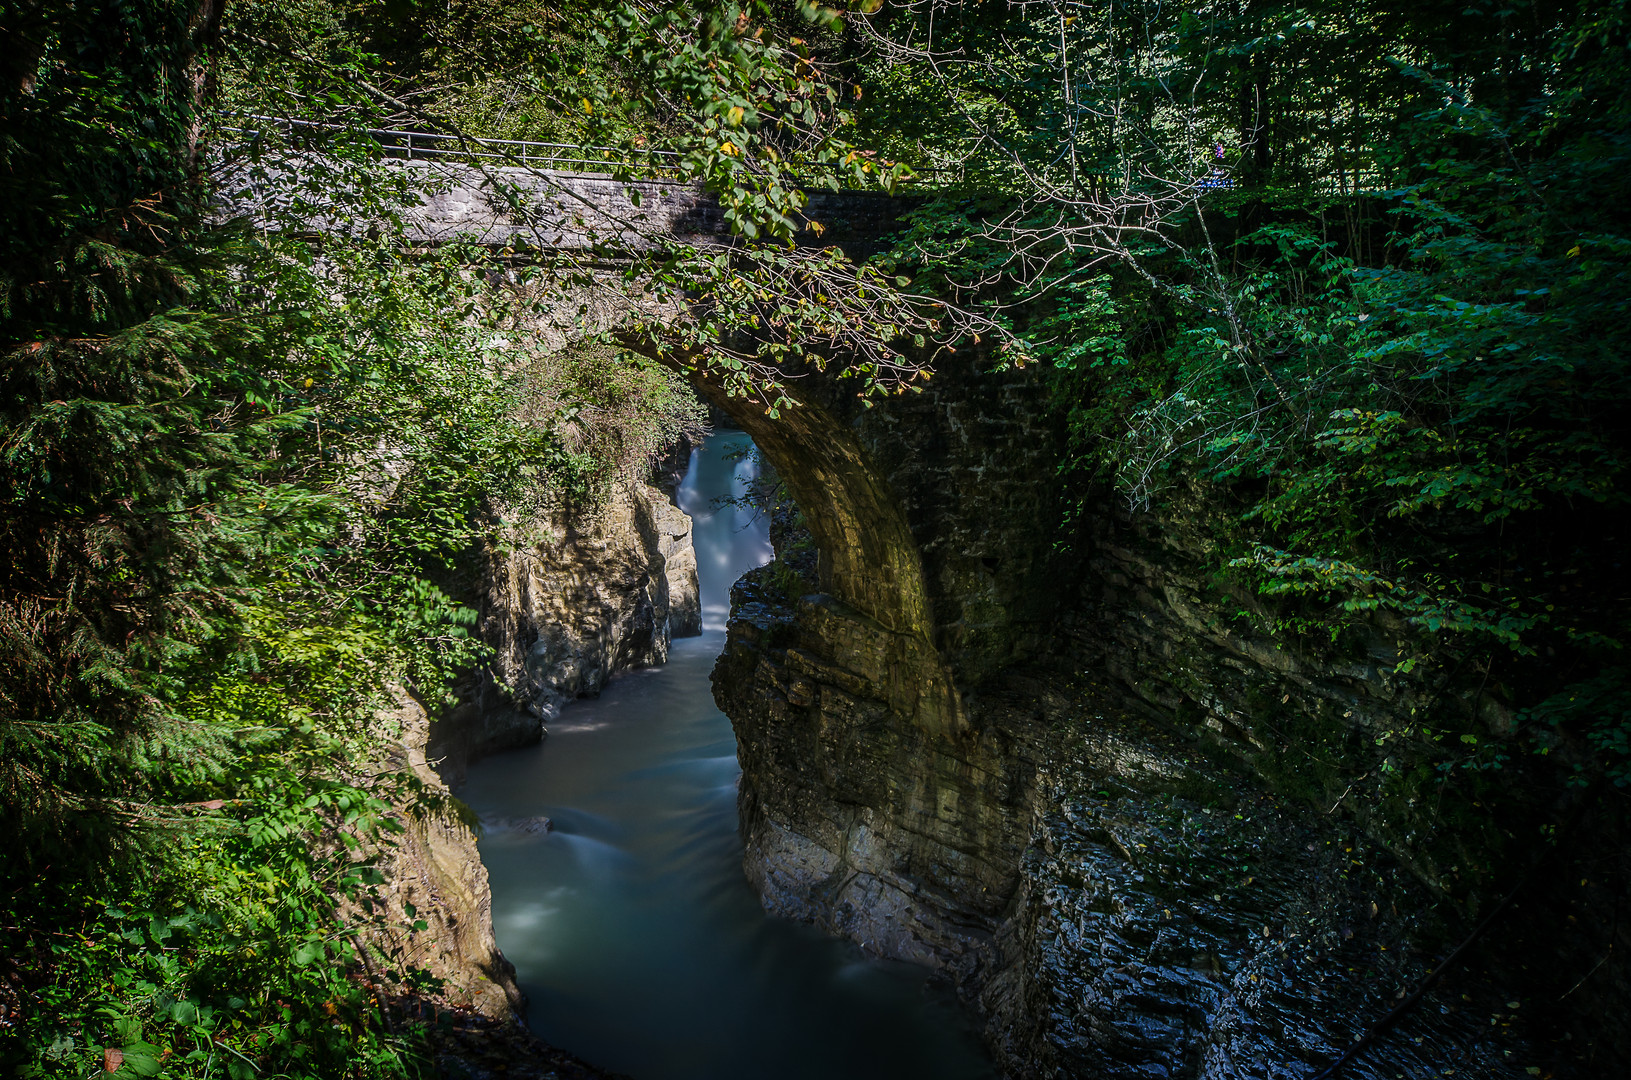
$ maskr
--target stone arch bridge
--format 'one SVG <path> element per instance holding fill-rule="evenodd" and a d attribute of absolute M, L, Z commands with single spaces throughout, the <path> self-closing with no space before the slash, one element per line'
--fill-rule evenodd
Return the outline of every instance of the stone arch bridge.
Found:
<path fill-rule="evenodd" d="M 929 536 L 955 519 L 1013 523 L 1014 516 L 969 501 L 998 488 L 978 483 L 975 475 L 1019 475 L 980 450 L 965 465 L 976 472 L 951 476 L 960 459 L 947 449 L 987 443 L 993 430 L 1006 430 L 1034 411 L 1007 400 L 1032 380 L 1011 375 L 993 381 L 994 410 L 942 379 L 906 414 L 904 400 L 881 411 L 916 431 L 939 427 L 942 447 L 866 446 L 838 384 L 813 371 L 791 379 L 798 406 L 773 422 L 752 402 L 731 397 L 705 376 L 688 373 L 701 392 L 752 435 L 798 499 L 820 552 L 822 594 L 853 623 L 846 639 L 854 651 L 847 662 L 863 665 L 886 685 L 889 703 L 922 729 L 948 735 L 969 727 L 955 672 L 941 654 L 974 655 L 994 639 L 986 623 L 1009 619 L 1003 602 L 992 600 L 990 583 L 1029 561 L 1019 534 L 1046 535 L 1045 523 L 1033 514 L 991 536 Z M 406 241 L 431 246 L 456 239 L 471 240 L 524 261 L 532 253 L 610 257 L 682 244 L 704 248 L 733 242 L 719 205 L 700 185 L 662 176 L 675 165 L 659 152 L 613 164 L 658 174 L 649 179 L 620 178 L 577 146 L 473 139 L 398 130 L 375 130 L 385 164 L 409 171 L 410 201 L 400 215 Z M 812 191 L 804 214 L 822 228 L 804 231 L 801 242 L 841 247 L 854 257 L 873 251 L 915 201 L 868 191 Z M 255 220 L 275 221 L 283 174 L 302 168 L 300 157 L 241 186 L 229 212 Z M 907 466 L 921 450 L 942 470 L 915 501 L 902 496 L 905 473 L 893 478 L 878 466 L 878 454 Z M 1020 470 L 1045 478 L 1052 439 L 1032 431 L 1012 444 L 1029 447 Z M 371 223 L 336 213 L 327 220 L 302 219 L 315 231 L 361 232 Z M 970 590 L 981 593 L 977 616 L 965 616 L 962 596 Z M 936 506 L 930 517 L 914 521 L 910 510 L 919 503 Z M 1025 499 L 1040 514 L 1046 499 Z"/>
<path fill-rule="evenodd" d="M 659 149 L 632 156 L 626 151 L 530 141 L 482 139 L 403 130 L 371 129 L 355 132 L 380 143 L 380 161 L 409 171 L 409 188 L 418 194 L 418 204 L 407 206 L 401 220 L 406 240 L 430 245 L 462 237 L 494 248 L 557 252 L 649 250 L 675 242 L 710 245 L 732 242 L 719 203 L 698 184 L 678 178 L 677 154 Z M 916 200 L 862 190 L 810 191 L 804 218 L 821 224 L 820 243 L 865 251 L 894 226 L 900 214 Z M 319 150 L 292 156 L 256 177 L 241 171 L 225 211 L 254 219 L 271 219 L 286 196 L 284 178 L 325 155 Z M 309 222 L 315 231 L 342 232 L 366 229 L 370 222 L 337 215 Z M 342 130 L 331 126 L 251 117 L 292 130 Z M 799 241 L 817 243 L 817 232 L 811 229 Z M 237 129 L 252 137 L 254 129 Z"/>
<path fill-rule="evenodd" d="M 1011 1076 L 1263 1076 L 1287 1062 L 1281 1033 L 1289 1022 L 1308 1034 L 1298 1059 L 1319 1065 L 1346 1041 L 1364 994 L 1333 986 L 1319 1016 L 1310 1014 L 1307 987 L 1360 945 L 1406 940 L 1413 930 L 1377 912 L 1421 906 L 1420 886 L 1385 856 L 1367 856 L 1378 884 L 1367 894 L 1332 888 L 1335 819 L 1275 808 L 1221 822 L 1173 800 L 1211 787 L 1265 790 L 1249 771 L 1276 739 L 1273 722 L 1387 726 L 1417 703 L 1381 660 L 1338 667 L 1237 626 L 1219 601 L 1203 540 L 1177 516 L 1134 515 L 1105 498 L 1069 537 L 1063 537 L 1065 430 L 1042 379 L 1030 371 L 998 370 L 978 350 L 958 351 L 924 390 L 866 409 L 836 377 L 810 372 L 789 381 L 798 405 L 775 418 L 693 373 L 699 391 L 749 432 L 795 496 L 819 553 L 815 579 L 790 590 L 787 576 L 759 573 L 739 583 L 727 646 L 715 672 L 715 695 L 738 731 L 746 870 L 772 912 L 815 922 L 881 955 L 934 965 L 980 1005 L 1001 1064 Z M 593 249 L 729 242 L 721 213 L 700 189 L 660 178 L 631 182 L 580 171 L 447 157 L 403 160 L 435 181 L 406 219 L 410 239 L 428 244 L 463 235 L 498 248 Z M 864 249 L 893 228 L 902 206 L 878 195 L 844 192 L 814 196 L 806 213 L 827 227 L 820 240 Z M 1476 1060 L 1488 1076 L 1509 1076 L 1491 1043 L 1474 1043 L 1454 1020 L 1402 1024 L 1400 1067 Z M 1214 886 L 1186 876 L 1249 847 L 1259 862 L 1255 887 Z M 1246 771 L 1218 775 L 1192 762 L 1189 746 L 1208 740 L 1247 763 Z"/>

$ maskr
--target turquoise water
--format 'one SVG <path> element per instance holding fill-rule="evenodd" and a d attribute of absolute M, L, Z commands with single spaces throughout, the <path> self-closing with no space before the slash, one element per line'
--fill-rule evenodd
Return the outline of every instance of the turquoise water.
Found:
<path fill-rule="evenodd" d="M 599 698 L 568 705 L 541 746 L 486 759 L 470 769 L 462 795 L 487 824 L 479 846 L 491 876 L 496 936 L 530 1001 L 529 1021 L 539 1036 L 597 1065 L 645 1080 L 824 1080 L 840 1078 L 983 1080 L 994 1075 L 964 1014 L 919 968 L 877 960 L 802 925 L 766 917 L 742 874 L 736 810 L 737 750 L 729 721 L 713 704 L 708 677 L 723 642 L 730 583 L 771 556 L 764 522 L 746 511 L 714 507 L 717 496 L 741 493 L 754 473 L 746 435 L 721 432 L 695 453 L 677 500 L 694 521 L 706 633 L 676 641 L 668 665 L 618 675 Z M 505 824 L 542 815 L 554 821 L 553 832 L 528 832 Z"/>

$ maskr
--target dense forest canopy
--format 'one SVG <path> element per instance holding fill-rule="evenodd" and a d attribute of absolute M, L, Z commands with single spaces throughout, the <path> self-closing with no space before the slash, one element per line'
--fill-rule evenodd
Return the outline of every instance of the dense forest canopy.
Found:
<path fill-rule="evenodd" d="M 380 1006 L 415 976 L 370 965 L 352 923 L 377 875 L 365 853 L 388 839 L 413 780 L 383 768 L 393 686 L 435 703 L 482 651 L 459 591 L 467 555 L 534 500 L 592 501 L 701 418 L 680 373 L 705 371 L 779 409 L 777 381 L 831 362 L 877 399 L 918 386 L 940 349 L 981 342 L 995 364 L 1041 364 L 1074 436 L 1065 479 L 1082 498 L 1112 488 L 1137 508 L 1200 496 L 1211 508 L 1219 576 L 1260 600 L 1241 616 L 1332 642 L 1380 624 L 1398 628 L 1401 676 L 1475 681 L 1511 721 L 1497 734 L 1428 718 L 1381 741 L 1403 797 L 1434 784 L 1473 793 L 1521 775 L 1512 799 L 1542 805 L 1557 784 L 1631 783 L 1631 703 L 1625 621 L 1629 192 L 1626 4 L 1224 3 L 771 2 L 152 0 L 121 4 L 10 0 L 0 9 L 0 249 L 0 499 L 0 828 L 7 832 L 0 966 L 6 1065 L 28 1075 L 83 1075 L 119 1046 L 125 1075 L 394 1075 L 422 1069 L 423 1037 Z M 394 228 L 415 195 L 367 129 L 573 143 L 628 180 L 653 161 L 716 194 L 740 243 L 726 253 L 670 243 L 602 268 L 604 252 L 539 258 L 511 291 L 491 289 L 495 254 L 471 243 L 410 251 Z M 894 248 L 859 265 L 811 235 L 805 193 L 834 185 L 878 189 L 917 200 Z M 592 288 L 685 302 L 642 306 L 561 353 L 517 344 L 503 332 Z M 225 220 L 214 200 L 248 175 L 289 184 L 280 218 Z M 333 203 L 383 228 L 311 235 Z"/>
<path fill-rule="evenodd" d="M 1255 585 L 1285 628 L 1334 637 L 1387 616 L 1423 632 L 1398 667 L 1480 670 L 1493 700 L 1520 707 L 1521 728 L 1546 750 L 1562 730 L 1587 734 L 1613 780 L 1627 780 L 1623 638 L 1625 291 L 1626 106 L 1624 11 L 1571 5 L 1306 7 L 1248 3 L 1184 8 L 1140 5 L 903 5 L 850 21 L 862 56 L 853 69 L 870 91 L 858 123 L 880 146 L 960 178 L 921 214 L 906 244 L 968 294 L 994 298 L 1032 351 L 1058 369 L 1060 393 L 1073 411 L 1081 473 L 1109 480 L 1140 507 L 1198 479 L 1230 507 L 1231 525 L 1219 530 L 1220 570 Z M 1426 726 L 1402 759 L 1443 769 L 1494 767 L 1517 750 Z"/>

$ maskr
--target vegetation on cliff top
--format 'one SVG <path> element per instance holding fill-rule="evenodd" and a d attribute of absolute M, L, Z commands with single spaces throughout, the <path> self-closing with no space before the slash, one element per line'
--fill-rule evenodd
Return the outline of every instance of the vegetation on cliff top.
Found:
<path fill-rule="evenodd" d="M 1217 553 L 1218 601 L 1296 648 L 1392 667 L 1390 676 L 1440 701 L 1401 730 L 1377 731 L 1374 754 L 1337 740 L 1347 766 L 1326 799 L 1364 778 L 1425 838 L 1467 827 L 1405 806 L 1440 807 L 1551 806 L 1559 783 L 1631 786 L 1631 685 L 1627 664 L 1627 490 L 1631 240 L 1625 230 L 1631 139 L 1625 72 L 1627 13 L 1624 3 L 1298 5 L 1256 1 L 1237 4 L 903 4 L 856 21 L 862 132 L 893 152 L 960 178 L 918 214 L 896 257 L 949 272 L 951 292 L 993 304 L 1055 373 L 1059 404 L 1070 411 L 1074 454 L 1063 466 L 1081 494 L 1115 488 L 1136 513 L 1165 504 L 1208 511 L 1189 523 Z M 1303 748 L 1323 755 L 1313 724 Z"/>

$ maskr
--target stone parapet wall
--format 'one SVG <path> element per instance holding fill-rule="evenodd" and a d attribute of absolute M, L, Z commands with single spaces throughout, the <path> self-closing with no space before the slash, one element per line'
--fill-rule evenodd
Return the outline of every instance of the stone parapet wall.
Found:
<path fill-rule="evenodd" d="M 401 213 L 404 240 L 432 246 L 459 238 L 514 252 L 537 251 L 616 255 L 655 250 L 677 242 L 706 246 L 734 242 L 719 202 L 698 183 L 658 179 L 620 179 L 607 175 L 498 164 L 480 165 L 449 159 L 389 161 L 381 168 L 405 170 L 398 175 L 419 198 Z M 856 255 L 870 254 L 915 201 L 864 191 L 812 191 L 803 215 L 822 229 L 801 229 L 799 242 L 842 247 Z M 294 207 L 290 178 L 311 164 L 299 157 L 278 165 L 261 164 L 259 173 L 226 177 L 220 188 L 235 194 L 217 210 L 221 217 L 244 218 L 263 224 L 285 217 Z M 318 233 L 362 235 L 384 223 L 300 206 L 303 226 Z"/>

